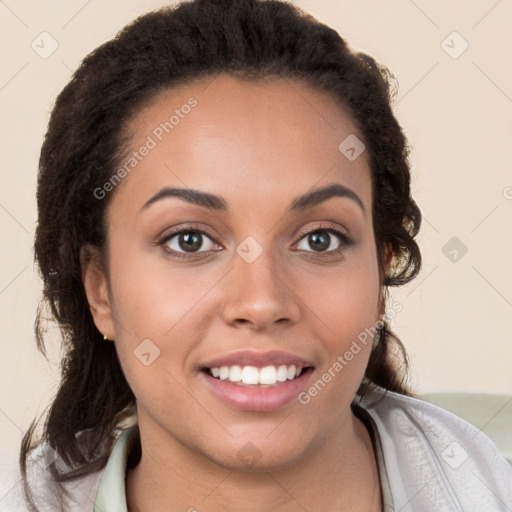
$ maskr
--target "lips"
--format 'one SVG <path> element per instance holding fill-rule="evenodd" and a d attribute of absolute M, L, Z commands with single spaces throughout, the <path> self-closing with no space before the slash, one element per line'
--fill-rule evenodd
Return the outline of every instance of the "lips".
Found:
<path fill-rule="evenodd" d="M 293 403 L 297 402 L 298 397 L 313 377 L 314 373 L 313 368 L 309 367 L 302 372 L 297 378 L 283 382 L 278 382 L 272 386 L 264 385 L 243 385 L 225 380 L 223 381 L 215 378 L 205 372 L 199 372 L 199 378 L 213 394 L 225 404 L 232 408 L 248 412 L 269 412 L 274 411 Z"/>
<path fill-rule="evenodd" d="M 278 409 L 295 400 L 313 374 L 314 366 L 309 359 L 293 354 L 281 351 L 273 351 L 261 352 L 245 350 L 230 353 L 224 356 L 209 360 L 200 366 L 199 373 L 201 379 L 210 391 L 226 404 L 239 410 L 258 412 L 267 412 Z"/>
<path fill-rule="evenodd" d="M 247 366 L 253 366 L 258 368 L 262 368 L 268 366 L 279 366 L 283 365 L 301 368 L 314 367 L 313 363 L 307 359 L 294 354 L 282 351 L 272 351 L 262 352 L 244 350 L 231 353 L 208 361 L 200 365 L 200 369 L 204 369 L 219 368 L 223 366 L 230 366 L 237 365 L 242 367 Z"/>

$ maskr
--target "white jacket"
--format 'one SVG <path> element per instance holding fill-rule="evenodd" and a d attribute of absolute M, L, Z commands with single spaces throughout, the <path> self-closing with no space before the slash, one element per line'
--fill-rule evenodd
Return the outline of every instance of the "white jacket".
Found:
<path fill-rule="evenodd" d="M 376 452 L 384 498 L 384 512 L 512 512 L 512 464 L 505 459 L 487 436 L 466 421 L 445 410 L 426 402 L 378 388 L 363 399 L 355 397 L 353 411 L 369 428 Z M 35 450 L 33 457 L 36 462 L 31 465 L 30 478 L 41 512 L 126 512 L 125 481 L 127 457 L 138 431 L 133 427 L 123 431 L 117 439 L 104 470 L 91 474 L 81 480 L 64 484 L 73 498 L 61 506 L 58 495 L 48 479 L 47 465 L 52 462 L 51 450 L 45 443 Z M 2 504 L 2 512 L 26 512 L 19 485 L 10 494 L 8 504 Z"/>

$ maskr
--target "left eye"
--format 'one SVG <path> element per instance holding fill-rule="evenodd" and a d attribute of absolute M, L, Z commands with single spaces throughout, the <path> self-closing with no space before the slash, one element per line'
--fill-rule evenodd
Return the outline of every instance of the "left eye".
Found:
<path fill-rule="evenodd" d="M 312 252 L 338 252 L 343 242 L 347 243 L 347 236 L 336 229 L 332 228 L 326 229 L 326 227 L 307 232 L 301 239 L 301 243 L 309 244 L 316 249 Z M 338 242 L 333 248 L 334 238 L 331 236 L 335 234 L 335 238 L 338 238 Z M 300 249 L 308 251 L 299 243 L 297 247 Z"/>

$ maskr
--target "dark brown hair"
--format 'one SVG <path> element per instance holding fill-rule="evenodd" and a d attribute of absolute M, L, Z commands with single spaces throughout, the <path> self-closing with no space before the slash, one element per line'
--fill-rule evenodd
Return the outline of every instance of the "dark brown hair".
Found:
<path fill-rule="evenodd" d="M 122 129 L 141 106 L 158 92 L 225 72 L 245 81 L 276 77 L 301 81 L 332 96 L 351 115 L 368 151 L 371 169 L 373 225 L 382 287 L 399 286 L 411 281 L 421 269 L 421 254 L 414 238 L 420 229 L 421 213 L 410 193 L 409 147 L 404 134 L 392 112 L 393 75 L 369 55 L 352 50 L 338 33 L 287 2 L 262 0 L 195 0 L 145 14 L 124 28 L 117 36 L 88 54 L 55 101 L 40 157 L 37 194 L 38 221 L 35 239 L 35 257 L 45 286 L 36 321 L 37 346 L 45 355 L 45 308 L 57 322 L 63 339 L 62 380 L 46 417 L 42 438 L 34 442 L 36 419 L 22 440 L 20 463 L 28 502 L 35 511 L 27 484 L 26 464 L 31 450 L 45 440 L 55 449 L 61 460 L 77 469 L 61 473 L 53 463 L 49 469 L 55 482 L 63 482 L 104 468 L 118 424 L 135 414 L 135 397 L 125 379 L 113 343 L 105 343 L 93 320 L 81 279 L 80 248 L 89 243 L 105 250 L 105 213 L 114 192 L 99 200 L 93 193 L 113 176 L 128 141 L 122 135 Z M 385 322 L 379 332 L 358 394 L 362 394 L 375 385 L 403 394 L 412 394 L 406 385 L 407 357 L 400 341 Z M 384 276 L 384 255 L 387 244 L 392 248 L 394 265 L 390 272 Z"/>

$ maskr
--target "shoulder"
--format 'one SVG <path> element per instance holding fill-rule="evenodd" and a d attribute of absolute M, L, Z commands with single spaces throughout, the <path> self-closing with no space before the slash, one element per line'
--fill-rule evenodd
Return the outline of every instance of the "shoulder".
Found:
<path fill-rule="evenodd" d="M 52 477 L 51 468 L 54 464 L 62 472 L 68 472 L 72 467 L 61 460 L 57 453 L 45 440 L 31 452 L 27 461 L 27 483 L 34 502 L 38 509 L 42 511 L 54 511 L 81 512 L 92 509 L 104 469 L 92 472 L 64 482 L 55 482 Z M 10 512 L 26 512 L 27 508 L 20 473 L 18 468 L 17 473 L 18 482 L 11 490 L 5 500 L 2 500 L 2 506 L 7 506 L 6 510 Z M 120 434 L 116 434 L 117 439 Z"/>
<path fill-rule="evenodd" d="M 396 508 L 404 512 L 423 510 L 498 511 L 512 510 L 512 467 L 489 438 L 474 426 L 450 412 L 419 399 L 405 396 L 378 388 L 362 399 L 357 398 L 357 403 L 369 413 L 375 423 L 382 447 L 383 456 Z"/>

